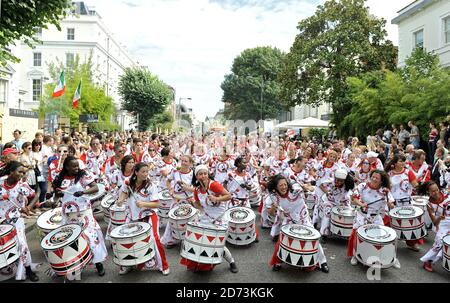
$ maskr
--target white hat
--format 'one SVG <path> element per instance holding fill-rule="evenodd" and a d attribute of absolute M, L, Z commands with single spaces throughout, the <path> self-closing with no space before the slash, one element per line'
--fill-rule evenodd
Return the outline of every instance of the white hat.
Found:
<path fill-rule="evenodd" d="M 348 174 L 346 170 L 344 169 L 337 169 L 335 172 L 335 178 L 344 180 L 346 179 Z"/>
<path fill-rule="evenodd" d="M 198 165 L 195 169 L 195 175 L 197 175 L 200 170 L 206 170 L 207 172 L 209 171 L 207 166 L 205 165 Z"/>
<path fill-rule="evenodd" d="M 378 157 L 378 154 L 372 151 L 369 151 L 367 154 L 367 158 L 376 157 L 374 158 Z"/>

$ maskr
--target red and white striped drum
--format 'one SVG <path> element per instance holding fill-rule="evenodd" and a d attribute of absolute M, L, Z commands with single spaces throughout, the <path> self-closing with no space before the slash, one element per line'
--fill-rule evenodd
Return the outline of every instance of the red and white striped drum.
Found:
<path fill-rule="evenodd" d="M 369 225 L 364 225 L 358 228 L 357 233 L 357 242 L 355 256 L 359 262 L 365 265 L 370 266 L 375 263 L 379 264 L 381 268 L 388 268 L 394 265 L 396 257 L 396 243 L 397 235 L 394 229 L 382 225 L 368 224 Z"/>
<path fill-rule="evenodd" d="M 109 193 L 102 198 L 101 202 L 101 206 L 105 221 L 108 222 L 109 222 L 110 218 L 110 208 L 112 204 L 116 201 L 116 198 L 114 194 L 110 193 Z"/>
<path fill-rule="evenodd" d="M 412 205 L 420 208 L 424 211 L 425 225 L 428 227 L 426 228 L 431 228 L 432 224 L 432 221 L 428 212 L 427 206 L 429 202 L 429 197 L 427 196 L 413 196 L 411 197 L 412 201 Z"/>
<path fill-rule="evenodd" d="M 427 230 L 425 225 L 424 216 L 424 212 L 421 208 L 414 206 L 404 206 L 400 207 L 397 207 L 391 210 L 389 213 L 391 223 L 391 227 L 396 231 L 399 239 L 402 240 L 415 240 L 423 238 L 427 235 Z"/>
<path fill-rule="evenodd" d="M 98 214 L 102 212 L 101 203 L 101 202 L 103 198 L 107 193 L 106 190 L 106 186 L 102 183 L 96 183 L 99 189 L 97 193 L 89 195 L 86 195 L 85 197 L 90 200 L 94 214 Z"/>
<path fill-rule="evenodd" d="M 144 263 L 155 257 L 155 242 L 152 233 L 152 228 L 150 224 L 143 222 L 135 222 L 133 223 L 125 224 L 121 226 L 114 228 L 110 234 L 114 256 L 112 261 L 116 264 L 122 266 L 132 266 Z"/>
<path fill-rule="evenodd" d="M 41 240 L 41 245 L 47 260 L 57 276 L 65 276 L 72 273 L 79 272 L 91 261 L 93 254 L 90 248 L 87 236 L 82 231 L 82 227 L 76 224 L 66 224 L 52 231 Z"/>
<path fill-rule="evenodd" d="M 332 208 L 331 215 L 330 229 L 331 233 L 340 237 L 348 238 L 352 234 L 354 219 L 356 215 L 356 211 L 354 208 L 345 206 L 336 206 Z"/>
<path fill-rule="evenodd" d="M 17 241 L 17 232 L 14 226 L 9 224 L 0 225 L 0 268 L 6 267 L 18 260 L 19 256 L 18 246 Z"/>
<path fill-rule="evenodd" d="M 257 207 L 260 205 L 262 196 L 260 188 L 258 183 L 253 186 L 251 192 L 250 190 L 249 200 L 252 207 Z"/>
<path fill-rule="evenodd" d="M 282 226 L 280 236 L 280 246 L 277 255 L 285 263 L 301 268 L 315 266 L 318 262 L 318 254 L 320 234 L 318 231 L 311 227 L 297 224 L 289 224 Z"/>
<path fill-rule="evenodd" d="M 181 256 L 187 259 L 198 263 L 207 264 L 218 264 L 222 263 L 223 256 L 227 235 L 227 228 L 209 223 L 195 222 L 188 222 L 187 225 L 185 237 L 182 244 Z"/>
<path fill-rule="evenodd" d="M 160 204 L 158 208 L 158 215 L 161 220 L 161 225 L 165 224 L 169 218 L 169 213 L 174 200 L 170 195 L 169 191 L 168 190 L 164 190 L 160 192 L 159 196 L 159 200 Z"/>
<path fill-rule="evenodd" d="M 247 245 L 255 241 L 256 237 L 256 227 L 255 223 L 256 219 L 256 216 L 252 209 L 244 207 L 235 207 L 227 210 L 224 216 L 225 221 L 228 221 L 228 233 L 227 242 L 236 245 L 240 246 Z"/>
<path fill-rule="evenodd" d="M 110 214 L 110 221 L 112 225 L 116 227 L 125 224 L 127 220 L 127 209 L 125 205 L 120 206 L 120 208 L 116 203 L 109 208 Z"/>
<path fill-rule="evenodd" d="M 62 226 L 62 221 L 63 217 L 62 212 L 62 208 L 60 207 L 58 208 L 52 209 L 45 212 L 38 217 L 36 224 L 38 233 L 41 239 L 47 235 L 49 233 L 59 227 Z"/>
<path fill-rule="evenodd" d="M 180 204 L 171 209 L 169 213 L 169 222 L 172 228 L 172 234 L 173 238 L 179 240 L 183 240 L 186 230 L 186 224 L 191 221 L 195 220 L 198 215 L 198 210 L 192 206 L 188 204 Z"/>
<path fill-rule="evenodd" d="M 449 234 L 443 237 L 443 265 L 444 269 L 450 272 L 450 234 Z"/>

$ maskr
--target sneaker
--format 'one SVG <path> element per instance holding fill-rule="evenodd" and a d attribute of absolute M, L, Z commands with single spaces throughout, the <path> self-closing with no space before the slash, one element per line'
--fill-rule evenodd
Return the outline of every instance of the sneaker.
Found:
<path fill-rule="evenodd" d="M 39 281 L 39 277 L 36 274 L 36 273 L 30 270 L 30 272 L 29 270 L 26 274 L 26 276 L 30 281 L 35 282 Z"/>
<path fill-rule="evenodd" d="M 432 263 L 428 261 L 429 262 L 424 262 L 423 267 L 426 271 L 430 272 L 434 272 L 433 271 Z"/>
<path fill-rule="evenodd" d="M 401 265 L 398 259 L 396 258 L 393 265 L 394 267 L 395 268 L 400 269 L 401 267 Z"/>
<path fill-rule="evenodd" d="M 358 261 L 356 257 L 354 255 L 351 259 L 350 263 L 354 266 L 358 264 Z"/>
<path fill-rule="evenodd" d="M 95 265 L 99 276 L 104 276 L 105 274 L 105 272 L 104 267 L 102 263 L 96 263 Z"/>
<path fill-rule="evenodd" d="M 280 265 L 282 264 L 275 264 L 274 266 L 273 264 L 272 270 L 275 271 L 280 271 L 282 266 Z"/>
<path fill-rule="evenodd" d="M 233 273 L 238 273 L 238 269 L 235 262 L 231 262 L 233 263 L 230 263 L 230 271 Z"/>
<path fill-rule="evenodd" d="M 324 263 L 320 266 L 320 270 L 324 273 L 329 273 L 329 268 L 327 264 L 328 263 Z"/>
<path fill-rule="evenodd" d="M 120 266 L 119 273 L 119 275 L 124 275 L 131 271 L 132 269 L 132 267 L 126 266 L 128 267 L 122 266 Z"/>
<path fill-rule="evenodd" d="M 162 273 L 165 277 L 166 276 L 170 274 L 170 269 L 168 268 L 164 270 L 163 269 Z"/>

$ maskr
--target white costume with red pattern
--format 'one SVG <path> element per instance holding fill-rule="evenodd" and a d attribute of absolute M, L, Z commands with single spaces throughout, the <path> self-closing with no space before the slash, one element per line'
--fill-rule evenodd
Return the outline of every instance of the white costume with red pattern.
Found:
<path fill-rule="evenodd" d="M 227 190 L 231 193 L 232 197 L 231 201 L 228 205 L 228 209 L 229 208 L 236 206 L 246 207 L 251 208 L 249 199 L 250 195 L 250 191 L 244 187 L 252 188 L 254 184 L 252 177 L 245 170 L 239 175 L 236 170 L 228 174 L 227 185 Z"/>
<path fill-rule="evenodd" d="M 279 174 L 282 174 L 286 168 L 287 169 L 289 167 L 288 160 L 287 158 L 277 159 L 279 158 L 275 157 L 271 156 L 273 157 L 269 157 L 264 165 L 269 167 L 269 175 L 272 176 Z"/>
<path fill-rule="evenodd" d="M 234 166 L 234 161 L 230 158 L 228 157 L 224 160 L 218 160 L 220 159 L 215 160 L 212 164 L 212 171 L 214 174 L 214 180 L 218 182 L 222 185 L 228 177 L 228 173 L 231 172 L 231 171 Z"/>
<path fill-rule="evenodd" d="M 99 152 L 95 153 L 94 151 L 90 150 L 84 154 L 82 155 L 81 160 L 86 163 L 86 169 L 94 175 L 95 179 L 99 179 L 103 175 L 105 167 L 104 166 L 108 160 L 107 156 L 105 152 L 101 150 Z"/>
<path fill-rule="evenodd" d="M 417 179 L 416 178 L 413 172 L 404 168 L 401 173 L 397 173 L 393 170 L 389 171 L 388 175 L 390 178 L 391 188 L 391 192 L 393 197 L 396 201 L 396 207 L 402 206 L 411 205 L 411 197 L 413 189 L 411 182 Z"/>

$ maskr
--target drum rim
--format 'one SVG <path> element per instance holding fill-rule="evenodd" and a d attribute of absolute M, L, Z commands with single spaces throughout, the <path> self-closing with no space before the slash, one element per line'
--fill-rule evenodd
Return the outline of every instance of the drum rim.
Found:
<path fill-rule="evenodd" d="M 253 210 L 246 207 L 242 207 L 240 206 L 238 207 L 234 207 L 227 210 L 226 211 L 224 215 L 226 221 L 228 221 L 232 223 L 233 224 L 247 224 L 255 220 L 256 220 L 256 215 Z M 241 210 L 249 212 L 249 216 L 247 218 L 251 217 L 250 218 L 248 221 L 242 222 L 244 221 L 238 222 L 234 221 L 231 217 L 230 214 L 232 211 L 236 211 L 237 210 Z"/>
<path fill-rule="evenodd" d="M 107 198 L 115 198 L 114 194 L 112 193 L 107 193 L 102 199 L 100 204 L 103 208 L 104 207 L 103 203 L 104 204 L 103 200 L 104 201 L 110 200 Z M 107 206 L 108 210 L 110 206 L 111 207 L 114 202 L 108 207 Z"/>
<path fill-rule="evenodd" d="M 175 207 L 171 208 L 168 214 L 170 219 L 178 221 L 178 220 L 182 220 L 189 219 L 196 215 L 197 215 L 198 211 L 196 208 L 189 204 L 183 204 L 189 206 L 193 211 L 191 216 L 176 217 L 171 217 L 177 208 L 178 208 L 182 205 L 176 205 Z"/>
<path fill-rule="evenodd" d="M 45 235 L 41 241 L 41 246 L 44 250 L 49 251 L 60 249 L 69 245 L 80 238 L 82 233 L 83 233 L 83 229 L 80 225 L 71 223 L 69 224 L 65 224 L 51 231 L 46 235 Z M 79 229 L 79 234 L 70 241 L 68 241 L 64 242 L 64 245 L 61 245 L 57 247 L 53 247 L 51 248 L 46 245 L 45 244 L 44 240 L 49 239 L 53 236 L 53 234 L 57 232 L 57 230 L 68 226 L 72 226 L 75 227 L 75 230 Z"/>
<path fill-rule="evenodd" d="M 173 199 L 172 195 L 171 197 L 170 194 L 169 190 L 165 189 L 161 191 L 158 194 L 159 201 L 160 200 L 169 200 Z M 168 194 L 168 198 L 163 198 L 163 193 L 167 193 Z"/>
<path fill-rule="evenodd" d="M 5 224 L 1 224 L 0 226 L 8 226 L 11 228 L 7 230 L 4 233 L 0 233 L 0 238 L 9 233 L 14 229 L 15 229 L 15 226 L 11 224 L 7 223 L 3 223 Z"/>
<path fill-rule="evenodd" d="M 219 230 L 222 231 L 227 231 L 228 229 L 220 225 L 216 225 L 211 223 L 210 224 L 201 222 L 187 222 L 187 226 L 191 226 L 194 228 L 198 228 L 215 231 Z M 211 228 L 213 227 L 219 227 L 217 228 Z M 202 224 L 201 225 L 201 226 L 198 225 Z"/>
<path fill-rule="evenodd" d="M 48 227 L 44 227 L 43 225 L 39 224 L 44 222 L 39 222 L 45 219 L 41 219 L 44 215 L 48 213 L 55 212 L 58 210 L 61 212 L 61 216 L 63 216 L 62 211 L 62 207 L 56 207 L 58 208 L 51 209 L 47 211 L 46 211 L 40 215 L 38 217 L 36 221 L 36 226 L 41 229 L 46 230 L 48 230 L 49 225 L 46 226 Z M 62 224 L 60 224 L 55 228 L 62 226 Z M 52 227 L 54 226 L 53 224 Z M 45 221 L 44 223 L 46 223 Z"/>
<path fill-rule="evenodd" d="M 442 238 L 443 245 L 444 244 L 448 246 L 450 246 L 450 234 L 448 234 L 446 235 Z M 446 239 L 448 239 L 448 242 L 446 242 Z"/>
<path fill-rule="evenodd" d="M 395 229 L 383 225 L 373 224 L 367 224 L 360 226 L 357 230 L 357 236 L 360 237 L 370 243 L 374 243 L 387 244 L 394 242 L 397 238 L 397 233 Z M 363 228 L 369 226 L 376 226 L 380 228 L 381 229 L 383 229 L 388 232 L 392 236 L 388 238 L 385 238 L 390 240 L 377 241 L 372 238 L 369 238 L 359 232 Z M 392 232 L 388 229 L 390 229 L 394 232 Z M 393 237 L 393 239 L 389 239 L 392 237 Z"/>
<path fill-rule="evenodd" d="M 312 241 L 320 239 L 321 236 L 319 231 L 318 231 L 314 228 L 306 225 L 296 224 L 286 224 L 281 227 L 280 232 L 289 237 L 292 237 L 296 239 L 303 240 L 310 240 Z M 289 227 L 294 225 L 297 226 L 305 227 L 308 229 L 312 230 L 315 237 L 313 238 L 301 238 L 295 235 L 291 235 L 285 232 L 285 229 Z"/>
<path fill-rule="evenodd" d="M 113 204 L 115 205 L 111 205 L 108 209 L 111 211 L 120 212 L 124 211 L 122 212 L 126 212 L 127 208 L 127 207 L 124 203 L 118 210 L 117 207 L 120 207 L 116 205 L 118 204 Z M 113 208 L 114 206 L 114 210 Z"/>
<path fill-rule="evenodd" d="M 152 234 L 151 233 L 152 226 L 148 223 L 144 222 L 133 222 L 124 224 L 118 226 L 111 230 L 110 235 L 111 238 L 118 239 L 124 239 L 141 236 L 142 235 L 148 233 Z M 148 227 L 148 228 L 136 234 L 131 235 L 127 236 L 114 236 L 113 234 L 114 230 L 119 229 L 117 228 L 122 228 L 127 225 L 131 225 L 132 224 L 143 225 L 144 227 Z"/>
<path fill-rule="evenodd" d="M 356 215 L 356 209 L 355 209 L 351 207 L 344 207 L 347 209 L 352 209 L 352 211 L 353 215 L 345 214 L 343 214 L 335 212 L 335 210 L 338 211 L 336 210 L 343 207 L 340 206 L 334 206 L 332 209 L 332 213 L 339 216 L 350 217 L 355 217 Z"/>
<path fill-rule="evenodd" d="M 396 219 L 401 219 L 405 220 L 417 218 L 423 216 L 425 212 L 424 211 L 422 208 L 412 205 L 406 205 L 408 206 L 404 206 L 396 207 L 393 209 L 389 211 L 389 216 Z M 396 216 L 394 213 L 394 211 L 402 208 L 406 208 L 406 207 L 414 209 L 415 213 L 413 216 L 414 217 L 404 217 Z M 421 211 L 421 215 L 420 213 Z M 417 214 L 418 213 L 420 214 Z"/>
<path fill-rule="evenodd" d="M 106 192 L 106 185 L 105 185 L 101 183 L 96 183 L 99 189 L 97 193 L 89 195 L 85 195 L 86 199 L 91 200 L 89 201 L 100 199 L 98 198 L 103 198 Z M 103 188 L 103 192 L 101 192 L 101 188 Z"/>

